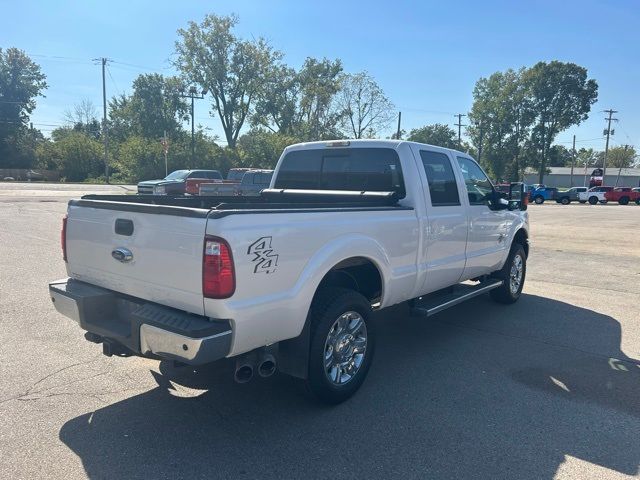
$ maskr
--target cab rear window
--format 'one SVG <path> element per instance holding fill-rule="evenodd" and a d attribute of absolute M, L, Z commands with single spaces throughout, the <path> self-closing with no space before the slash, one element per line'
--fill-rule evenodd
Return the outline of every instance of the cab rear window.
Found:
<path fill-rule="evenodd" d="M 396 151 L 390 148 L 343 148 L 341 149 L 324 149 L 300 150 L 289 152 L 283 159 L 273 188 L 325 190 L 374 191 L 396 192 L 401 198 L 405 196 L 405 190 L 400 160 Z"/>

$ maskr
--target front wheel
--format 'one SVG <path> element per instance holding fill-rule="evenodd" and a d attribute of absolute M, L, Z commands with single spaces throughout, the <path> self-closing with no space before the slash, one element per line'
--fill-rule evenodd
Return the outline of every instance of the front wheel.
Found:
<path fill-rule="evenodd" d="M 568 205 L 570 203 L 570 199 L 567 197 L 563 197 L 561 200 L 561 204 L 566 205 Z"/>
<path fill-rule="evenodd" d="M 619 200 L 619 204 L 622 205 L 626 205 L 628 204 L 630 199 L 629 198 L 629 197 L 624 196 L 626 197 L 621 197 Z"/>
<path fill-rule="evenodd" d="M 587 203 L 586 200 L 580 200 L 579 202 L 580 204 L 584 204 Z"/>
<path fill-rule="evenodd" d="M 598 198 L 596 196 L 593 196 L 589 197 L 588 201 L 590 205 L 596 205 L 598 202 Z"/>
<path fill-rule="evenodd" d="M 309 366 L 307 384 L 312 393 L 322 401 L 329 404 L 338 404 L 348 399 L 359 389 L 367 374 L 373 358 L 375 345 L 375 331 L 370 318 L 371 309 L 370 302 L 362 295 L 352 290 L 340 288 L 327 288 L 317 294 L 311 308 L 311 338 L 309 356 Z"/>
<path fill-rule="evenodd" d="M 540 204 L 544 203 L 544 198 L 541 196 L 536 196 L 534 199 L 535 204 Z"/>
<path fill-rule="evenodd" d="M 524 284 L 526 273 L 526 254 L 522 245 L 516 242 L 512 247 L 508 258 L 503 268 L 493 276 L 503 280 L 503 285 L 490 291 L 491 298 L 499 303 L 508 304 L 516 302 L 521 295 Z"/>

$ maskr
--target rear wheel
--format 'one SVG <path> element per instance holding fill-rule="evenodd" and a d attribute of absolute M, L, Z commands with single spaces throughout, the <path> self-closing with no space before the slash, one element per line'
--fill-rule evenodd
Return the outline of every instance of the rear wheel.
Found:
<path fill-rule="evenodd" d="M 638 197 L 635 201 L 636 204 L 639 205 L 640 205 L 640 197 Z"/>
<path fill-rule="evenodd" d="M 331 404 L 338 404 L 348 399 L 359 389 L 367 374 L 373 358 L 375 343 L 375 331 L 370 319 L 371 308 L 370 303 L 364 296 L 352 290 L 340 288 L 327 288 L 318 293 L 311 308 L 311 338 L 309 356 L 309 367 L 307 384 L 312 393 L 322 401 Z"/>
<path fill-rule="evenodd" d="M 600 200 L 600 203 L 603 204 L 607 204 L 608 202 L 608 200 Z"/>
<path fill-rule="evenodd" d="M 502 269 L 493 276 L 503 280 L 503 284 L 499 287 L 490 291 L 491 298 L 499 303 L 508 304 L 516 302 L 519 298 L 522 292 L 526 274 L 526 255 L 523 247 L 519 242 L 512 245 L 509 256 Z"/>
<path fill-rule="evenodd" d="M 588 200 L 589 204 L 594 205 L 596 205 L 598 202 L 598 198 L 595 196 L 590 196 Z"/>
<path fill-rule="evenodd" d="M 629 197 L 625 196 L 620 198 L 618 203 L 621 205 L 627 205 L 629 202 Z"/>
<path fill-rule="evenodd" d="M 544 202 L 544 198 L 542 196 L 538 195 L 539 196 L 534 197 L 534 203 L 539 204 L 545 203 Z"/>

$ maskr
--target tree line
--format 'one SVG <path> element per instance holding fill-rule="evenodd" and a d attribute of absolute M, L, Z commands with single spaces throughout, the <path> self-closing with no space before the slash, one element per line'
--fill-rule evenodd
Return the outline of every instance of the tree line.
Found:
<path fill-rule="evenodd" d="M 273 167 L 284 147 L 295 142 L 331 139 L 384 137 L 396 118 L 396 107 L 368 72 L 346 73 L 340 59 L 309 58 L 297 69 L 285 64 L 283 53 L 273 48 L 264 38 L 242 39 L 234 32 L 239 19 L 235 16 L 207 15 L 200 23 L 192 22 L 177 32 L 174 61 L 178 76 L 166 76 L 156 73 L 139 75 L 133 82 L 130 94 L 114 96 L 108 103 L 108 162 L 113 174 L 112 181 L 130 182 L 163 176 L 165 167 L 162 139 L 167 137 L 169 170 L 181 168 L 215 168 L 224 172 L 233 166 Z M 603 153 L 584 148 L 575 153 L 554 141 L 559 133 L 585 120 L 597 98 L 598 85 L 580 65 L 554 61 L 516 70 L 509 69 L 478 80 L 473 91 L 473 104 L 468 116 L 467 141 L 459 143 L 457 133 L 448 125 L 434 124 L 399 133 L 401 138 L 464 150 L 476 156 L 495 179 L 515 180 L 521 178 L 526 168 L 533 167 L 543 175 L 548 166 L 599 166 Z M 46 93 L 46 78 L 40 67 L 18 48 L 0 49 L 0 168 L 41 168 L 58 170 L 66 181 L 104 181 L 103 128 L 96 107 L 84 100 L 64 114 L 65 125 L 52 131 L 49 138 L 30 126 L 29 119 L 38 98 Z M 191 155 L 191 112 L 186 91 L 206 92 L 212 115 L 219 120 L 225 139 L 217 139 L 200 126 L 195 131 L 193 159 Z M 613 148 L 609 153 L 607 166 L 631 166 L 636 158 L 634 149 Z"/>

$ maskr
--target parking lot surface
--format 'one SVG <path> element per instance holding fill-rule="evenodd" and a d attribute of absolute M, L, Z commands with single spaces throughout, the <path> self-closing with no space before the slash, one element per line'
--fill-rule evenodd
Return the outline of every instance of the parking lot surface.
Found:
<path fill-rule="evenodd" d="M 28 185 L 11 193 L 0 184 L 0 478 L 392 478 L 508 478 L 531 479 L 570 478 L 627 478 L 640 476 L 640 207 L 611 205 L 531 205 L 532 246 L 523 298 L 516 305 L 502 306 L 481 297 L 427 319 L 410 317 L 402 304 L 377 314 L 378 337 L 377 354 L 367 380 L 356 396 L 336 408 L 319 405 L 308 396 L 298 381 L 282 375 L 235 385 L 228 361 L 196 370 L 147 359 L 103 357 L 100 347 L 85 341 L 77 325 L 54 311 L 47 294 L 47 282 L 66 276 L 59 246 L 60 223 L 68 199 L 77 192 L 43 188 L 36 195 Z"/>

